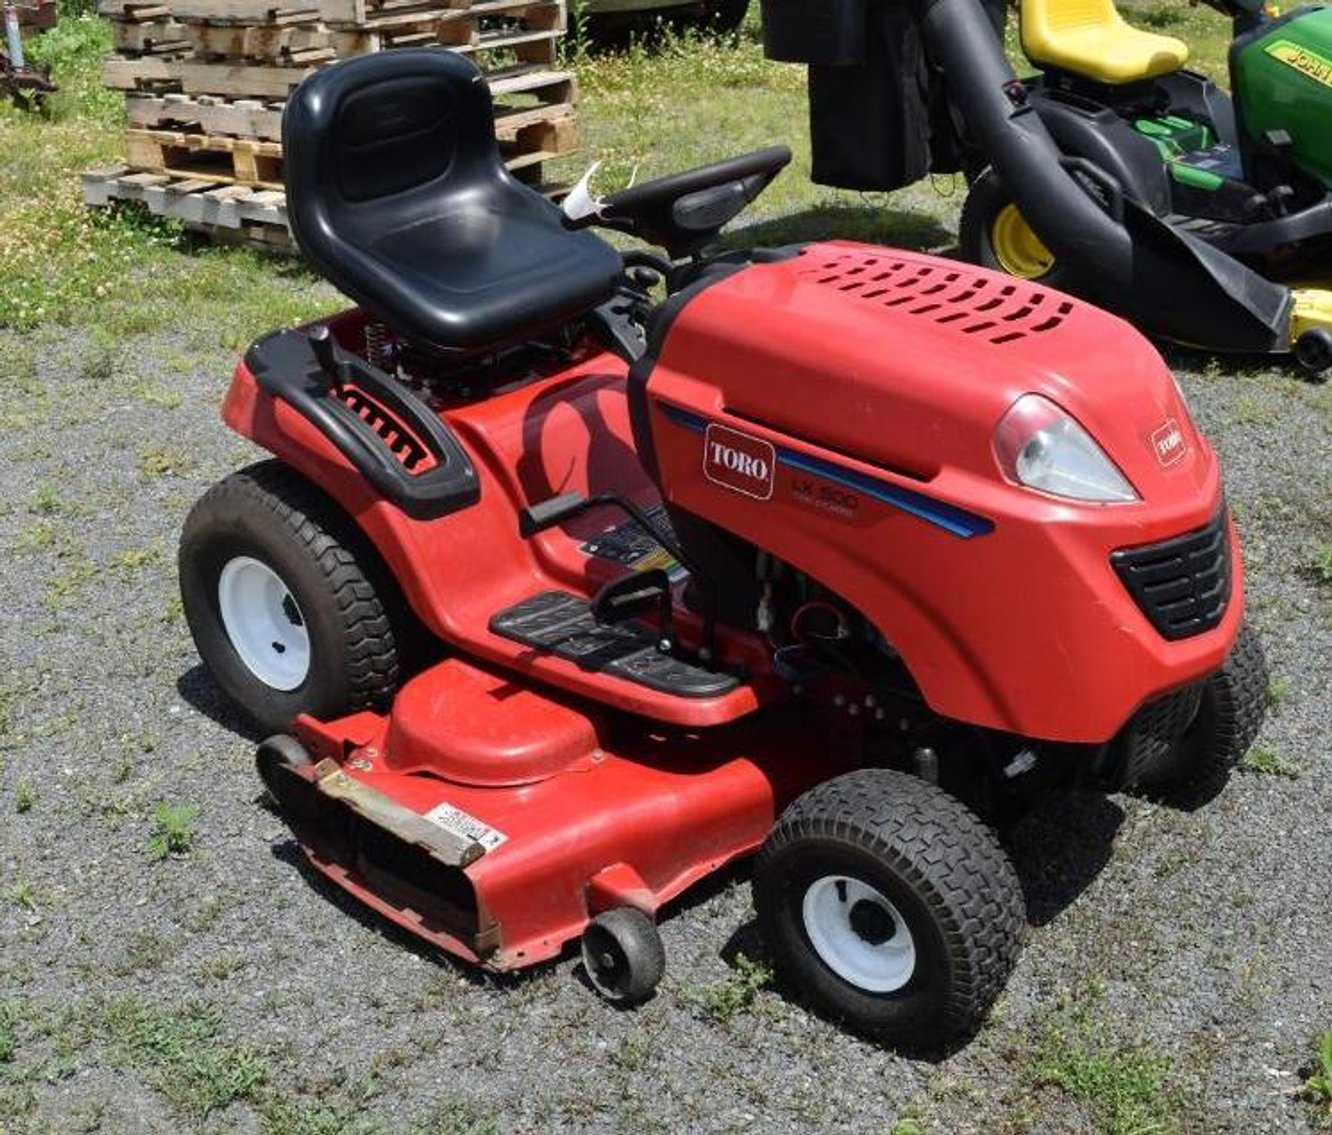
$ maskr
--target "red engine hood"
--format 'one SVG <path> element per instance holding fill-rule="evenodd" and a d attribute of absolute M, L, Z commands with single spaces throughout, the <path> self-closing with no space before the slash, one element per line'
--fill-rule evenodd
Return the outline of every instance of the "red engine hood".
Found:
<path fill-rule="evenodd" d="M 1145 497 L 1159 500 L 1193 496 L 1210 479 L 1214 458 L 1193 425 L 1167 367 L 1150 343 L 1124 321 L 1062 293 L 963 263 L 848 242 L 809 245 L 797 258 L 751 266 L 709 287 L 688 303 L 670 330 L 668 354 L 675 375 L 706 375 L 718 410 L 925 480 L 949 468 L 994 476 L 991 442 L 997 421 L 1020 396 L 1033 391 L 1052 399 L 1082 423 Z M 738 361 L 720 372 L 714 363 L 720 356 Z"/>

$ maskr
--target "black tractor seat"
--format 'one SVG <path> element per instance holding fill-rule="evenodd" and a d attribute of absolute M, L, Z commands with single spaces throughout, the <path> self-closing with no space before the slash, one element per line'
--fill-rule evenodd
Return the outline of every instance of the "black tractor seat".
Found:
<path fill-rule="evenodd" d="M 619 254 L 592 233 L 568 230 L 556 206 L 511 176 L 502 163 L 494 134 L 492 101 L 486 81 L 470 61 L 443 48 L 400 49 L 357 57 L 321 70 L 301 84 L 287 104 L 282 130 L 289 221 L 297 244 L 312 266 L 344 293 L 418 347 L 444 352 L 477 351 L 532 337 L 587 312 L 613 295 L 623 267 Z"/>

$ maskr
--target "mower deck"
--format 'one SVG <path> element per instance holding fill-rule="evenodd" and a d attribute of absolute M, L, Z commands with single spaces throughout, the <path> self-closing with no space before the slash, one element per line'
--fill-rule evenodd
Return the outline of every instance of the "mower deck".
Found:
<path fill-rule="evenodd" d="M 293 729 L 304 749 L 275 738 L 260 747 L 260 772 L 313 866 L 358 899 L 404 928 L 452 953 L 499 971 L 555 957 L 601 911 L 627 905 L 651 913 L 706 875 L 760 845 L 788 801 L 838 770 L 811 758 L 820 737 L 808 717 L 779 711 L 700 733 L 673 730 L 604 712 L 452 658 L 421 674 L 401 689 L 391 718 L 364 712 L 327 724 L 302 717 Z"/>

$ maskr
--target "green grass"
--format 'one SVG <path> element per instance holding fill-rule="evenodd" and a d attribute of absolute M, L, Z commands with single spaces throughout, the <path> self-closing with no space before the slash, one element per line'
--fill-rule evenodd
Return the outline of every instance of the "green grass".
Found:
<path fill-rule="evenodd" d="M 0 1064 L 8 1064 L 13 1062 L 18 1049 L 17 1025 L 21 1015 L 21 1007 L 12 1002 L 0 1003 Z"/>
<path fill-rule="evenodd" d="M 7 887 L 2 893 L 4 898 L 13 903 L 27 910 L 34 910 L 37 905 L 35 894 L 30 883 L 25 880 L 20 880 Z"/>
<path fill-rule="evenodd" d="M 738 953 L 734 969 L 722 982 L 707 986 L 685 988 L 682 992 L 685 1000 L 700 1009 L 706 1017 L 724 1024 L 740 1013 L 748 1011 L 753 1007 L 759 992 L 771 985 L 774 974 L 769 964 L 749 959 L 744 953 Z"/>
<path fill-rule="evenodd" d="M 162 801 L 154 810 L 154 827 L 148 843 L 148 852 L 151 859 L 161 860 L 173 855 L 183 855 L 193 846 L 195 839 L 194 823 L 200 812 L 200 808 L 193 804 L 174 806 Z"/>
<path fill-rule="evenodd" d="M 30 781 L 22 777 L 16 784 L 14 792 L 14 807 L 16 812 L 22 814 L 30 811 L 36 803 L 37 797 L 37 792 L 32 786 Z"/>
<path fill-rule="evenodd" d="M 1241 762 L 1241 768 L 1260 774 L 1295 780 L 1299 774 L 1298 769 L 1287 761 L 1273 749 L 1263 746 L 1258 746 L 1250 749 Z"/>
<path fill-rule="evenodd" d="M 1121 1047 L 1108 1040 L 1100 1030 L 1081 1020 L 1068 1029 L 1052 1026 L 1044 1034 L 1033 1070 L 1038 1084 L 1058 1088 L 1084 1105 L 1096 1120 L 1097 1130 L 1107 1135 L 1168 1135 L 1178 1129 L 1177 1114 L 1180 1106 L 1166 1086 L 1171 1062 L 1143 1046 Z"/>
<path fill-rule="evenodd" d="M 33 352 L 21 333 L 52 327 L 81 327 L 101 338 L 84 368 L 96 386 L 121 384 L 134 396 L 169 406 L 180 399 L 173 391 L 146 390 L 120 361 L 127 338 L 176 330 L 188 341 L 184 359 L 201 347 L 238 349 L 264 330 L 316 317 L 340 302 L 300 267 L 241 249 L 204 247 L 171 224 L 131 208 L 88 211 L 81 202 L 79 174 L 120 160 L 124 119 L 122 96 L 100 88 L 100 60 L 110 46 L 109 29 L 84 0 L 69 0 L 58 28 L 30 40 L 32 58 L 51 65 L 62 89 L 44 116 L 0 104 L 0 321 L 1 429 L 23 428 L 46 410 L 44 393 L 32 379 Z M 945 247 L 952 242 L 951 218 L 959 202 L 946 178 L 933 198 L 927 183 L 891 200 L 820 188 L 811 183 L 804 68 L 763 59 L 757 3 L 740 35 L 721 39 L 667 33 L 652 45 L 593 55 L 572 43 L 566 53 L 581 82 L 581 151 L 554 164 L 552 174 L 569 180 L 595 158 L 603 162 L 596 184 L 602 192 L 624 184 L 634 172 L 644 179 L 782 140 L 796 152 L 792 166 L 749 212 L 756 225 L 742 240 L 771 242 L 831 235 L 893 241 L 919 247 Z M 1130 19 L 1190 39 L 1200 67 L 1224 76 L 1225 20 L 1176 0 L 1157 0 L 1127 5 Z"/>
<path fill-rule="evenodd" d="M 1323 586 L 1332 586 L 1332 541 L 1321 545 L 1317 548 L 1311 560 L 1310 569 L 1312 576 L 1316 582 Z"/>
<path fill-rule="evenodd" d="M 1304 1084 L 1305 1095 L 1315 1107 L 1318 1120 L 1323 1126 L 1332 1127 L 1332 1030 L 1328 1030 L 1318 1038 L 1313 1072 L 1309 1075 Z"/>
<path fill-rule="evenodd" d="M 110 47 L 110 25 L 95 15 L 65 15 L 55 30 L 30 38 L 30 55 L 37 61 L 51 64 L 61 88 L 45 116 L 0 103 L 0 303 L 0 329 L 23 332 L 46 326 L 79 326 L 104 333 L 113 343 L 138 333 L 178 329 L 200 344 L 237 348 L 268 328 L 314 317 L 337 304 L 328 291 L 312 288 L 313 277 L 292 263 L 280 264 L 247 250 L 201 247 L 175 224 L 153 218 L 136 209 L 90 210 L 83 206 L 79 176 L 83 171 L 120 162 L 124 123 L 123 96 L 100 88 L 100 60 Z M 0 393 L 21 393 L 32 386 L 25 366 L 0 366 Z M 87 369 L 100 383 L 111 381 L 106 355 Z M 0 349 L 10 342 L 0 333 Z M 0 426 L 12 425 L 9 413 Z"/>
<path fill-rule="evenodd" d="M 174 1010 L 128 996 L 108 1003 L 103 1014 L 102 1028 L 109 1041 L 112 1063 L 142 1072 L 149 1083 L 179 1110 L 199 1119 L 238 1100 L 253 1100 L 271 1073 L 267 1063 L 257 1049 L 245 1044 L 233 1044 L 224 1037 L 221 1019 L 214 1010 L 197 1005 Z"/>
<path fill-rule="evenodd" d="M 1187 4 L 1169 0 L 1119 0 L 1118 6 L 1126 19 L 1141 28 L 1182 39 L 1190 48 L 1189 67 L 1228 85 L 1227 54 L 1231 38 L 1229 19 L 1202 4 Z"/>
<path fill-rule="evenodd" d="M 892 1125 L 888 1130 L 888 1135 L 927 1135 L 927 1128 L 915 1108 L 909 1107 Z"/>

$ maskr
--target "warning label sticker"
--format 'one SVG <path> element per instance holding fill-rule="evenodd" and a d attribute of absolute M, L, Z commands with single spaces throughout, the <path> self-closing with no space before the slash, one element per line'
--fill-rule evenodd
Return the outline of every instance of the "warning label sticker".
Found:
<path fill-rule="evenodd" d="M 580 550 L 586 555 L 609 560 L 636 571 L 658 568 L 665 570 L 672 581 L 677 581 L 688 573 L 660 544 L 635 521 L 627 521 L 607 529 L 592 540 L 582 545 Z M 668 536 L 674 535 L 664 506 L 656 505 L 647 510 L 647 515 L 652 524 Z"/>
<path fill-rule="evenodd" d="M 488 851 L 492 851 L 507 841 L 507 835 L 445 801 L 424 814 L 424 819 L 453 834 L 474 840 L 479 843 Z"/>

